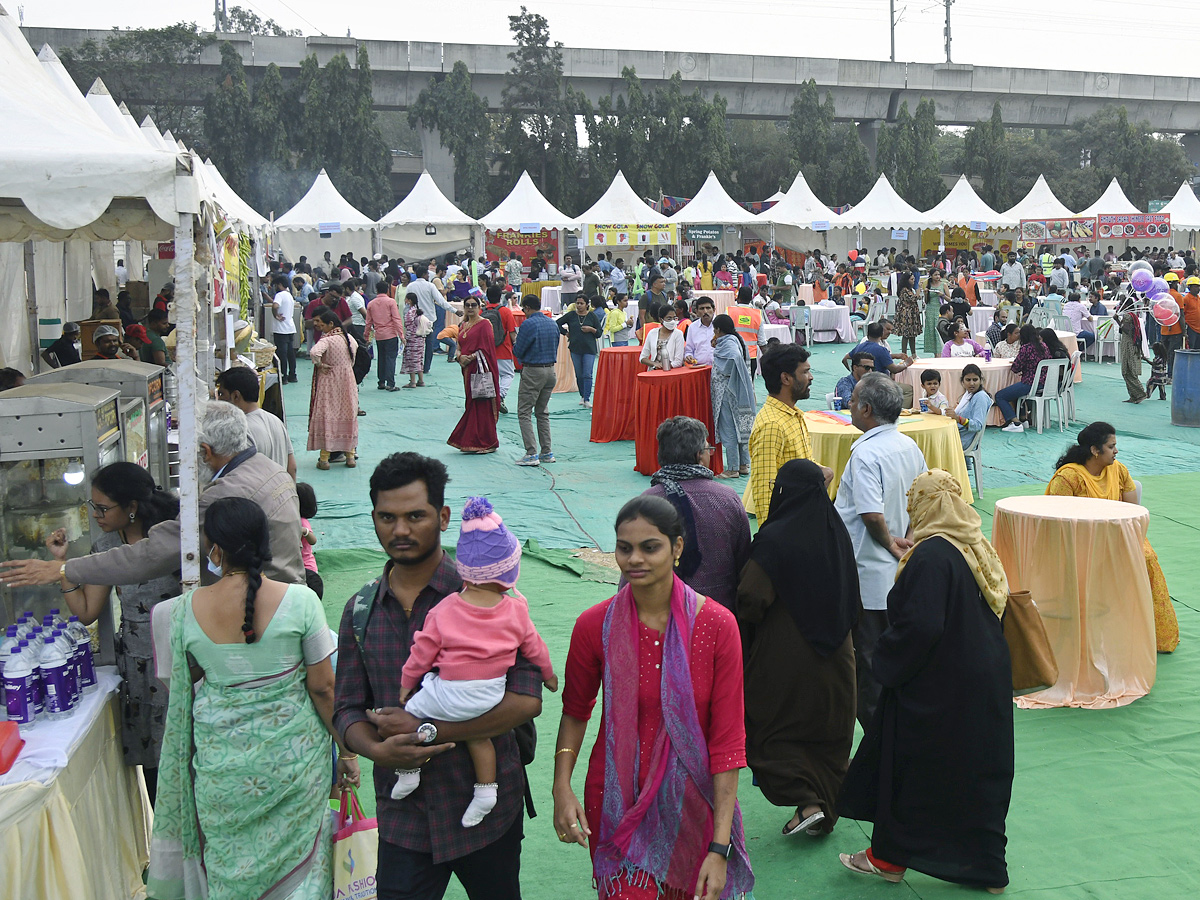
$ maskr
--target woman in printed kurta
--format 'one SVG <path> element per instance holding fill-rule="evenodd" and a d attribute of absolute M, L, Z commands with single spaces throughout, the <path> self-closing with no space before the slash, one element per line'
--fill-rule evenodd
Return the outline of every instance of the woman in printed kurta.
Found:
<path fill-rule="evenodd" d="M 615 596 L 583 613 L 575 624 L 567 662 L 562 715 L 555 756 L 554 824 L 560 841 L 588 847 L 592 855 L 595 881 L 601 900 L 682 900 L 696 896 L 711 900 L 743 897 L 754 887 L 736 798 L 738 771 L 745 763 L 741 650 L 737 623 L 729 610 L 689 589 L 672 571 L 684 547 L 682 519 L 666 499 L 643 495 L 625 504 L 617 518 L 616 558 L 627 583 Z M 590 757 L 582 805 L 571 787 L 571 777 L 600 685 L 604 688 L 604 708 L 598 736 Z"/>
<path fill-rule="evenodd" d="M 1106 422 L 1096 422 L 1084 427 L 1076 441 L 1058 461 L 1056 470 L 1047 487 L 1046 494 L 1137 502 L 1136 487 L 1125 465 L 1117 460 L 1115 429 Z M 1165 577 L 1155 551 L 1145 538 L 1143 548 L 1152 593 L 1157 652 L 1172 652 L 1179 644 L 1179 629 Z"/>
<path fill-rule="evenodd" d="M 330 451 L 345 451 L 347 468 L 356 466 L 358 391 L 353 368 L 353 363 L 357 345 L 352 337 L 342 331 L 340 322 L 331 310 L 323 310 L 314 317 L 314 327 L 322 336 L 310 353 L 314 371 L 311 393 L 307 450 L 320 450 L 319 469 L 329 469 Z"/>

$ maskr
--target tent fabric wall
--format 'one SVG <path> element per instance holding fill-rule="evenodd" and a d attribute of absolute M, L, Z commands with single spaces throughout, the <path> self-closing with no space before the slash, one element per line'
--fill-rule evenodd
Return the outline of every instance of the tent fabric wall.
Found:
<path fill-rule="evenodd" d="M 472 244 L 472 228 L 460 226 L 447 226 L 438 228 L 438 234 L 430 241 L 420 241 L 395 239 L 384 236 L 381 241 L 382 251 L 390 258 L 399 258 L 409 261 L 427 259 L 466 249 Z"/>
<path fill-rule="evenodd" d="M 0 366 L 9 366 L 28 373 L 30 367 L 30 340 L 26 310 L 24 263 L 24 246 L 18 243 L 0 242 L 0 309 L 5 310 L 6 326 L 0 330 Z"/>
<path fill-rule="evenodd" d="M 335 262 L 343 253 L 352 252 L 357 260 L 364 257 L 370 258 L 374 252 L 373 245 L 374 239 L 373 230 L 344 230 L 329 237 L 322 237 L 316 230 L 297 230 L 278 228 L 276 232 L 276 244 L 288 260 L 295 262 L 302 256 L 307 256 L 309 263 L 316 267 L 326 251 L 330 252 Z"/>
<path fill-rule="evenodd" d="M 113 242 L 92 242 L 90 246 L 91 258 L 91 276 L 97 289 L 104 288 L 110 291 L 111 297 L 115 302 L 118 290 Z"/>

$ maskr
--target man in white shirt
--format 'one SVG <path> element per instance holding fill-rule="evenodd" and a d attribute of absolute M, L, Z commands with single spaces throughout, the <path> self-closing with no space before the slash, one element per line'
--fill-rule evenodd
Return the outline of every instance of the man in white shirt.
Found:
<path fill-rule="evenodd" d="M 1000 268 L 1002 287 L 1006 290 L 1014 290 L 1018 288 L 1024 288 L 1026 284 L 1026 275 L 1024 267 L 1018 262 L 1016 253 L 1010 251 L 1007 256 L 1007 261 Z"/>
<path fill-rule="evenodd" d="M 266 456 L 288 472 L 294 481 L 296 477 L 296 461 L 285 423 L 276 416 L 261 409 L 258 401 L 260 385 L 257 373 L 247 366 L 236 365 L 216 374 L 217 399 L 233 404 L 245 413 L 249 436 L 257 451 Z"/>
<path fill-rule="evenodd" d="M 1052 269 L 1047 281 L 1050 288 L 1054 289 L 1054 292 L 1061 295 L 1065 294 L 1069 286 L 1070 280 L 1070 276 L 1065 266 L 1064 258 L 1060 257 L 1054 260 Z"/>
<path fill-rule="evenodd" d="M 560 270 L 559 275 L 561 282 L 560 296 L 562 309 L 567 310 L 571 309 L 580 290 L 583 276 L 581 269 L 573 263 L 572 255 L 565 255 L 564 263 Z"/>
<path fill-rule="evenodd" d="M 415 295 L 421 313 L 433 324 L 436 320 L 438 307 L 449 310 L 453 308 L 438 289 L 428 280 L 426 267 L 422 264 L 414 266 L 414 273 L 408 285 L 406 293 Z M 426 349 L 424 363 L 424 374 L 430 372 L 434 351 L 438 345 L 436 328 L 426 338 Z"/>
<path fill-rule="evenodd" d="M 858 570 L 863 611 L 854 630 L 858 692 L 857 717 L 860 723 L 870 722 L 882 690 L 869 669 L 879 637 L 887 627 L 887 595 L 895 579 L 899 559 L 913 544 L 908 538 L 910 523 L 907 508 L 907 494 L 915 478 L 928 469 L 922 452 L 911 438 L 899 432 L 896 423 L 904 402 L 900 386 L 882 373 L 867 373 L 855 384 L 850 403 L 851 422 L 865 434 L 855 442 L 838 487 L 835 508 L 850 534 Z"/>
<path fill-rule="evenodd" d="M 684 362 L 693 365 L 711 365 L 713 360 L 712 340 L 715 332 L 712 323 L 715 312 L 715 304 L 711 298 L 702 297 L 695 302 L 695 309 L 699 319 L 694 319 L 688 327 L 684 351 Z"/>
<path fill-rule="evenodd" d="M 123 260 L 118 260 L 115 271 L 117 285 L 122 286 L 126 284 L 128 280 L 128 271 Z"/>
<path fill-rule="evenodd" d="M 270 305 L 273 311 L 273 338 L 280 361 L 280 380 L 287 383 L 297 383 L 295 338 L 296 330 L 294 318 L 294 298 L 289 289 L 286 276 L 276 275 L 272 280 L 273 288 L 276 292 Z"/>
<path fill-rule="evenodd" d="M 360 281 L 356 278 L 346 284 L 350 289 L 346 296 L 347 305 L 351 313 L 350 319 L 343 323 L 343 328 L 351 334 L 359 346 L 366 346 L 364 338 L 366 323 L 366 301 L 359 291 Z"/>

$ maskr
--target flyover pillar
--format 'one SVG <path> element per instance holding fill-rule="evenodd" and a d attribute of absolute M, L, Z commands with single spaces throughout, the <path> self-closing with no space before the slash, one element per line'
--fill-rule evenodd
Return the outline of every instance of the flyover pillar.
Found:
<path fill-rule="evenodd" d="M 1194 167 L 1200 167 L 1200 133 L 1186 133 L 1181 136 L 1181 143 L 1189 160 Z M 1200 171 L 1193 175 L 1200 175 Z"/>
<path fill-rule="evenodd" d="M 855 125 L 860 139 L 868 151 L 870 162 L 873 170 L 876 166 L 878 136 L 883 120 L 873 119 L 860 121 Z"/>
<path fill-rule="evenodd" d="M 455 169 L 453 156 L 442 144 L 439 130 L 420 127 L 419 132 L 422 145 L 423 165 L 441 191 L 453 202 L 455 201 Z"/>

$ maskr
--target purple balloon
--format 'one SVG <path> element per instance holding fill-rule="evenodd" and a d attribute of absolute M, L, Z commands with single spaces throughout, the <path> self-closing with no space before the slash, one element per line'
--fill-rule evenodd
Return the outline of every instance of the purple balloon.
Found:
<path fill-rule="evenodd" d="M 1154 277 L 1150 293 L 1155 295 L 1169 292 L 1169 286 L 1165 279 L 1160 277 Z"/>
<path fill-rule="evenodd" d="M 1132 272 L 1130 276 L 1130 283 L 1134 290 L 1143 293 L 1150 291 L 1154 284 L 1155 279 L 1152 273 L 1143 269 L 1139 269 Z"/>
<path fill-rule="evenodd" d="M 1156 287 L 1149 293 L 1147 298 L 1149 303 L 1152 305 L 1164 300 L 1170 300 L 1174 303 L 1174 299 L 1168 291 L 1158 291 Z"/>

